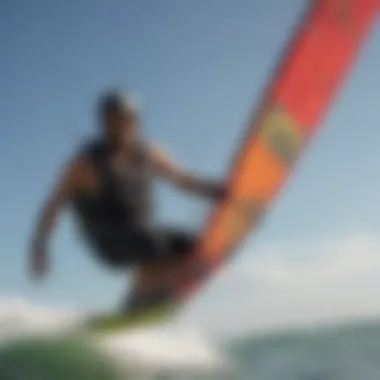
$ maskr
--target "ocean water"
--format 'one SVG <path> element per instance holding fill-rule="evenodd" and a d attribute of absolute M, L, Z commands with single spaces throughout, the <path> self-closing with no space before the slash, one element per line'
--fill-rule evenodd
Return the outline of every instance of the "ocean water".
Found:
<path fill-rule="evenodd" d="M 295 329 L 291 331 L 280 332 L 262 336 L 248 337 L 232 344 L 227 347 L 230 356 L 240 369 L 241 376 L 245 379 L 270 380 L 371 380 L 380 379 L 380 322 L 372 320 L 331 327 Z"/>
<path fill-rule="evenodd" d="M 206 379 L 247 380 L 380 380 L 380 321 L 366 321 L 330 327 L 316 327 L 285 329 L 263 333 L 251 333 L 239 338 L 219 339 L 211 338 L 198 331 L 193 331 L 169 324 L 84 340 L 70 333 L 82 316 L 69 312 L 35 307 L 19 301 L 0 306 L 0 380 L 77 380 L 175 379 L 188 380 Z"/>

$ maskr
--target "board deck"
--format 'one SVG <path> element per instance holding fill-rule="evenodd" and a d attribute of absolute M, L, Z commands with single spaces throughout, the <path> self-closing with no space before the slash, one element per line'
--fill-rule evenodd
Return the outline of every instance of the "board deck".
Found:
<path fill-rule="evenodd" d="M 228 177 L 231 199 L 217 204 L 203 230 L 200 242 L 191 261 L 160 269 L 160 276 L 153 279 L 149 274 L 152 268 L 142 268 L 136 273 L 131 294 L 130 312 L 138 310 L 149 312 L 150 307 L 169 304 L 179 307 L 202 286 L 224 262 L 232 257 L 238 246 L 250 232 L 254 231 L 268 211 L 287 180 L 306 145 L 320 126 L 323 118 L 347 73 L 377 14 L 378 0 L 354 0 L 350 1 L 330 0 L 320 0 L 312 2 L 289 44 L 256 112 L 248 123 L 247 131 L 234 159 Z M 173 273 L 173 266 L 176 273 L 176 278 L 168 280 Z M 169 281 L 163 289 L 162 285 L 165 280 Z"/>
<path fill-rule="evenodd" d="M 88 319 L 85 324 L 85 330 L 89 332 L 96 332 L 105 333 L 114 331 L 131 329 L 138 326 L 157 324 L 161 322 L 166 321 L 169 316 L 173 314 L 175 305 L 171 303 L 160 303 L 160 304 L 147 307 L 134 313 L 124 313 L 102 314 L 94 316 Z"/>

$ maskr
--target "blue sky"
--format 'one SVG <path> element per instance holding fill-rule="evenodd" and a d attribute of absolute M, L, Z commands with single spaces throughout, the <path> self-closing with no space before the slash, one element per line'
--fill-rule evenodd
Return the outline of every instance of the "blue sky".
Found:
<path fill-rule="evenodd" d="M 207 176 L 222 177 L 250 111 L 276 62 L 279 53 L 305 5 L 303 0 L 268 0 L 264 2 L 248 0 L 175 1 L 129 0 L 34 1 L 10 0 L 0 4 L 0 101 L 1 107 L 0 172 L 2 177 L 0 225 L 2 233 L 0 244 L 0 295 L 22 295 L 45 302 L 90 307 L 113 306 L 124 286 L 124 277 L 110 273 L 97 266 L 74 235 L 69 216 L 65 216 L 52 244 L 52 274 L 45 283 L 37 286 L 30 284 L 25 273 L 28 240 L 38 207 L 66 157 L 77 147 L 81 138 L 91 133 L 95 128 L 94 101 L 101 90 L 115 84 L 135 93 L 143 104 L 146 135 L 162 144 L 183 165 Z M 243 249 L 238 261 L 244 260 L 267 244 L 283 244 L 321 240 L 354 234 L 376 235 L 380 228 L 380 209 L 378 198 L 380 192 L 378 143 L 380 136 L 378 112 L 379 100 L 380 28 L 377 26 L 326 120 L 323 129 L 306 154 L 265 224 Z M 191 226 L 199 226 L 207 204 L 159 184 L 157 194 L 159 219 Z M 306 260 L 301 251 L 298 259 Z"/>

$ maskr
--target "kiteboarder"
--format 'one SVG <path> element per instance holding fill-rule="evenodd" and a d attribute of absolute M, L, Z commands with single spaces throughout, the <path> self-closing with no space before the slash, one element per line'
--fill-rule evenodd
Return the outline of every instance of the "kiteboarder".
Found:
<path fill-rule="evenodd" d="M 197 239 L 194 234 L 183 229 L 167 228 L 154 224 L 152 214 L 153 210 L 152 183 L 155 176 L 160 176 L 180 188 L 213 200 L 221 199 L 227 195 L 226 188 L 221 182 L 203 179 L 184 170 L 175 164 L 159 146 L 144 139 L 141 132 L 140 110 L 131 97 L 118 91 L 109 91 L 101 95 L 97 109 L 100 127 L 100 135 L 83 144 L 70 160 L 43 206 L 32 238 L 29 259 L 29 267 L 31 275 L 36 278 L 41 278 L 48 270 L 48 243 L 54 229 L 54 225 L 61 211 L 67 206 L 71 206 L 81 235 L 99 260 L 114 268 L 124 268 L 143 263 L 162 262 L 186 257 L 192 250 Z"/>

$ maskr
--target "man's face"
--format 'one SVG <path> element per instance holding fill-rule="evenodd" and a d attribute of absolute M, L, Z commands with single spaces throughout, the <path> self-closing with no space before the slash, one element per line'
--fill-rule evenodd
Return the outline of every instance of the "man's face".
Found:
<path fill-rule="evenodd" d="M 120 144 L 124 144 L 130 142 L 134 136 L 137 130 L 138 124 L 137 116 L 127 111 L 120 111 L 108 114 L 105 119 L 105 124 L 107 136 L 111 143 Z"/>

